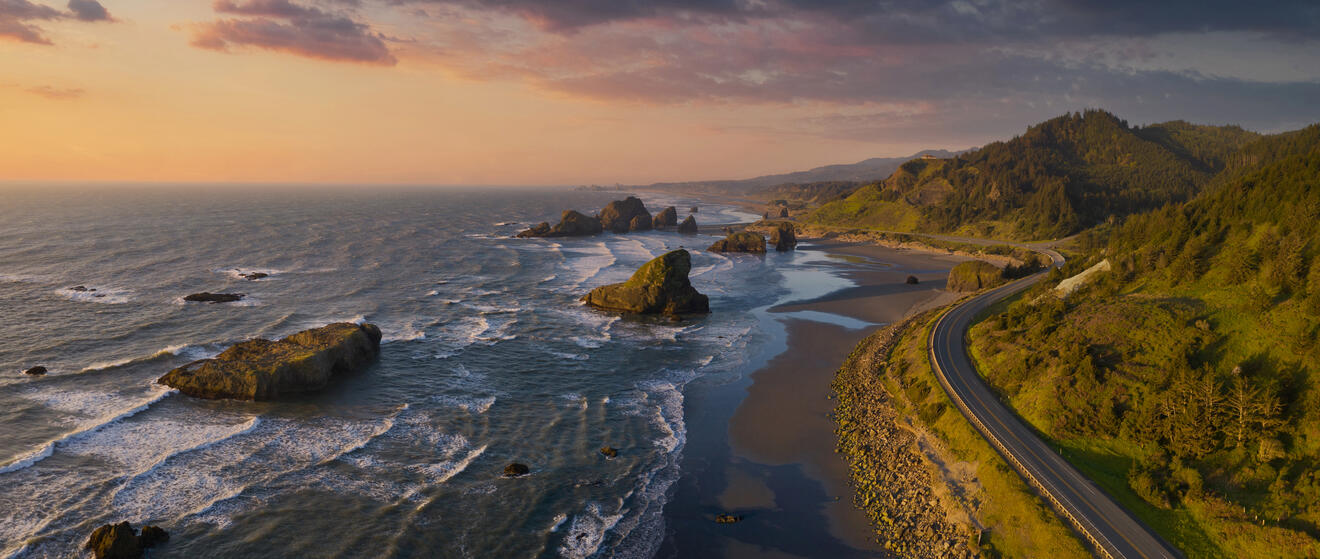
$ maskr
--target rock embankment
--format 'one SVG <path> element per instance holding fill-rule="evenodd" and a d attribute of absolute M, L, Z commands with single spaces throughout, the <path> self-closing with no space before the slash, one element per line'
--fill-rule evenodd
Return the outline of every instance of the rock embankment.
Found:
<path fill-rule="evenodd" d="M 708 248 L 709 251 L 716 252 L 729 252 L 762 253 L 766 253 L 766 242 L 764 237 L 758 233 L 749 231 L 732 232 L 724 239 L 717 241 Z"/>
<path fill-rule="evenodd" d="M 973 292 L 996 286 L 1004 282 L 1003 271 L 992 264 L 977 260 L 959 263 L 950 270 L 946 290 L 956 292 Z"/>
<path fill-rule="evenodd" d="M 232 346 L 214 358 L 195 361 L 171 371 L 159 379 L 159 383 L 175 388 L 190 396 L 211 399 L 270 400 L 286 395 L 323 389 L 335 375 L 361 369 L 378 356 L 381 330 L 372 324 L 334 323 L 323 327 L 302 331 L 277 341 L 253 339 Z"/>
<path fill-rule="evenodd" d="M 839 451 L 849 463 L 850 474 L 855 490 L 854 503 L 868 515 L 878 538 L 885 548 L 903 557 L 938 557 L 965 558 L 977 555 L 968 545 L 973 540 L 974 528 L 949 512 L 936 489 L 946 492 L 944 477 L 936 476 L 934 466 L 923 452 L 913 431 L 903 424 L 883 386 L 882 378 L 895 346 L 907 328 L 920 327 L 930 315 L 921 315 L 883 329 L 863 340 L 836 374 L 833 386 L 838 402 L 835 412 Z"/>
<path fill-rule="evenodd" d="M 583 214 L 574 210 L 565 210 L 562 215 L 560 222 L 552 228 L 548 222 L 543 222 L 520 233 L 516 237 L 553 237 L 586 236 L 602 233 L 602 227 L 600 222 L 597 218 Z"/>
<path fill-rule="evenodd" d="M 627 282 L 597 287 L 581 299 L 589 305 L 607 310 L 646 314 L 659 314 L 674 315 L 709 312 L 708 297 L 698 292 L 691 284 L 688 276 L 691 266 L 691 255 L 685 250 L 680 249 L 663 254 L 640 267 Z"/>

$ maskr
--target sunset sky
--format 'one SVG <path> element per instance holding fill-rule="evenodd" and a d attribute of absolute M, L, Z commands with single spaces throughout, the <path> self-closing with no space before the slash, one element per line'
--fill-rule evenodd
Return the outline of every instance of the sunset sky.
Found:
<path fill-rule="evenodd" d="M 0 181 L 145 181 L 484 184 L 603 184 L 746 177 L 937 148 L 962 149 L 1021 133 L 1027 125 L 1071 110 L 1104 107 L 1135 124 L 1180 119 L 1274 132 L 1320 122 L 1320 2 L 988 0 L 856 2 L 843 0 L 567 0 L 0 0 Z"/>

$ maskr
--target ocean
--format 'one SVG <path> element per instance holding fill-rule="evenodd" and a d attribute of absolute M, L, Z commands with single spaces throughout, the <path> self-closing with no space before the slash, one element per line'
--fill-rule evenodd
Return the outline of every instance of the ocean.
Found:
<path fill-rule="evenodd" d="M 733 383 L 772 342 L 759 310 L 787 296 L 800 296 L 812 259 L 799 254 L 723 255 L 702 251 L 715 237 L 661 231 L 579 238 L 516 239 L 514 233 L 572 207 L 589 214 L 624 194 L 538 189 L 115 188 L 97 190 L 17 188 L 0 203 L 0 459 L 0 557 L 65 557 L 77 554 L 95 526 L 125 520 L 165 527 L 172 539 L 152 557 L 651 557 L 664 537 L 663 507 L 677 477 L 685 440 L 684 387 L 695 379 Z M 207 401 L 188 397 L 153 382 L 166 371 L 251 337 L 273 338 L 336 321 L 371 322 L 385 332 L 378 363 L 317 393 L 278 402 Z M 584 307 L 577 299 L 593 287 L 623 280 L 648 259 L 678 247 L 694 248 L 691 281 L 711 299 L 712 314 L 679 322 L 619 316 Z M 643 197 L 652 212 L 674 204 L 683 218 L 694 204 L 702 226 L 755 220 L 737 209 L 688 198 Z M 246 293 L 244 301 L 230 304 L 184 303 L 181 296 L 200 291 Z M 501 469 L 514 461 L 530 465 L 530 476 L 504 479 Z M 38 364 L 51 371 L 34 378 L 20 372 Z M 610 460 L 597 451 L 606 444 L 620 451 Z M 239 274 L 268 273 L 254 282 Z"/>

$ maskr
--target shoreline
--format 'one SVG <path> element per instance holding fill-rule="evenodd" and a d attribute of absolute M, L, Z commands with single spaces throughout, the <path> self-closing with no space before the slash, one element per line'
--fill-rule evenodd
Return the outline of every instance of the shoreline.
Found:
<path fill-rule="evenodd" d="M 679 481 L 665 510 L 666 534 L 656 557 L 873 557 L 886 555 L 868 516 L 854 504 L 855 489 L 846 459 L 838 453 L 832 384 L 837 371 L 860 341 L 888 325 L 958 297 L 942 290 L 949 269 L 966 257 L 823 239 L 804 239 L 797 255 L 813 259 L 812 268 L 849 281 L 852 285 L 806 299 L 787 298 L 757 311 L 764 327 L 773 330 L 762 354 L 748 364 L 749 373 L 729 384 L 693 381 L 684 404 L 688 432 Z M 728 513 L 744 517 L 738 524 L 715 524 L 714 515 Z M 912 286 L 904 282 L 909 274 L 917 276 L 921 283 Z"/>

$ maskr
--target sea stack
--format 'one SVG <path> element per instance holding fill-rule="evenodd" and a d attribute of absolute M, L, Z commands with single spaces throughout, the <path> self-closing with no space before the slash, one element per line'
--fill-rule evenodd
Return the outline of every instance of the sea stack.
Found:
<path fill-rule="evenodd" d="M 160 378 L 158 382 L 195 397 L 210 399 L 273 400 L 285 395 L 323 389 L 333 376 L 361 369 L 378 356 L 381 330 L 372 324 L 336 323 L 322 327 L 299 332 L 277 341 L 253 339 L 232 346 L 214 358 L 196 361 L 175 369 Z"/>
<path fill-rule="evenodd" d="M 766 253 L 766 242 L 764 237 L 758 233 L 748 231 L 732 232 L 724 239 L 717 241 L 708 248 L 709 251 L 716 252 L 731 252 L 762 253 Z"/>
<path fill-rule="evenodd" d="M 646 209 L 642 201 L 634 196 L 630 196 L 623 200 L 611 202 L 602 209 L 599 215 L 599 221 L 602 228 L 617 233 L 625 233 L 631 231 L 650 230 L 652 223 L 652 216 Z M 633 226 L 645 227 L 639 229 Z M 644 219 L 637 221 L 639 217 Z"/>
<path fill-rule="evenodd" d="M 654 229 L 663 229 L 669 227 L 678 225 L 677 212 L 675 206 L 670 206 L 665 208 L 654 216 L 653 225 Z"/>
<path fill-rule="evenodd" d="M 685 250 L 679 249 L 660 256 L 643 265 L 626 282 L 598 287 L 581 299 L 589 305 L 607 310 L 646 314 L 665 314 L 672 315 L 709 312 L 709 299 L 692 287 L 688 277 L 691 266 L 691 255 Z"/>
<path fill-rule="evenodd" d="M 678 232 L 681 234 L 694 234 L 698 233 L 698 227 L 695 218 L 690 215 L 678 226 Z"/>
<path fill-rule="evenodd" d="M 585 236 L 598 234 L 602 232 L 601 222 L 595 218 L 573 210 L 563 211 L 560 222 L 552 228 L 546 221 L 517 234 L 519 238 L 536 237 L 552 237 Z"/>
<path fill-rule="evenodd" d="M 794 226 L 790 223 L 780 223 L 771 233 L 769 243 L 775 246 L 775 249 L 780 252 L 792 250 L 796 247 L 797 242 L 794 231 Z"/>
<path fill-rule="evenodd" d="M 144 526 L 140 535 L 136 534 L 131 524 L 127 521 L 119 523 L 103 525 L 94 530 L 85 546 L 96 559 L 137 559 L 143 557 L 145 550 L 169 540 L 169 535 L 165 530 L 156 526 Z"/>

